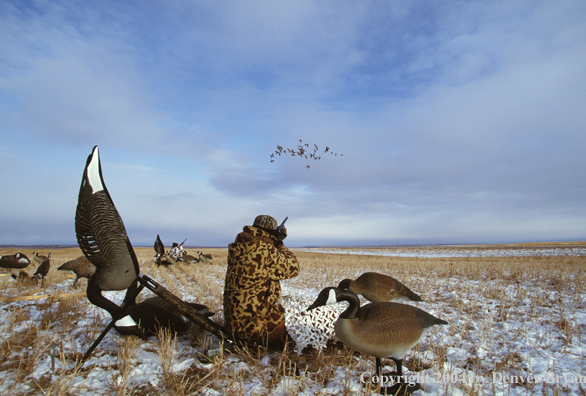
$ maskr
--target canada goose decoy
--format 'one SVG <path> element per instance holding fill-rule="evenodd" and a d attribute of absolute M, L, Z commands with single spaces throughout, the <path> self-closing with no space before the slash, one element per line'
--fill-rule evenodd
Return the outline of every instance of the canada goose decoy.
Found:
<path fill-rule="evenodd" d="M 381 358 L 391 358 L 397 366 L 396 376 L 397 384 L 384 390 L 394 392 L 400 389 L 401 384 L 399 382 L 403 374 L 402 369 L 402 360 L 405 355 L 419 340 L 426 331 L 433 325 L 445 325 L 447 322 L 413 306 L 404 304 L 389 302 L 383 302 L 369 303 L 360 308 L 360 300 L 354 292 L 333 287 L 329 287 L 322 290 L 315 301 L 307 310 L 344 301 L 348 302 L 349 306 L 339 317 L 334 326 L 336 337 L 346 345 L 362 353 L 375 357 L 377 375 L 381 375 Z M 416 387 L 409 386 L 408 391 L 413 392 Z"/>
<path fill-rule="evenodd" d="M 76 275 L 76 278 L 73 284 L 74 288 L 79 279 L 83 277 L 88 279 L 96 272 L 96 268 L 86 257 L 82 255 L 61 265 L 57 270 L 66 271 L 70 271 Z"/>
<path fill-rule="evenodd" d="M 41 255 L 39 255 L 39 253 L 35 251 L 34 253 L 33 251 L 33 260 L 39 264 L 41 263 L 48 258 L 50 258 L 50 251 L 47 256 Z"/>
<path fill-rule="evenodd" d="M 165 250 L 164 245 L 161 240 L 159 235 L 157 233 L 157 236 L 154 245 L 154 249 L 156 253 L 155 258 L 156 261 L 158 262 L 163 255 L 165 254 Z"/>
<path fill-rule="evenodd" d="M 186 250 L 185 252 L 184 250 L 183 253 L 179 260 L 188 263 L 198 263 L 199 261 L 200 260 L 191 255 L 187 254 Z"/>
<path fill-rule="evenodd" d="M 369 302 L 385 302 L 405 300 L 422 301 L 421 297 L 413 292 L 406 286 L 396 279 L 385 274 L 370 272 L 366 272 L 355 280 L 345 279 L 339 283 L 338 288 L 343 289 L 347 289 L 366 298 Z"/>
<path fill-rule="evenodd" d="M 15 269 L 19 269 L 26 268 L 31 262 L 23 253 L 17 253 L 13 255 L 8 255 L 0 256 L 0 267 L 5 268 Z"/>
<path fill-rule="evenodd" d="M 126 312 L 138 324 L 138 328 L 126 329 L 121 329 L 117 326 L 113 327 L 122 334 L 127 335 L 131 334 L 143 338 L 150 335 L 155 335 L 159 327 L 166 327 L 178 332 L 182 332 L 188 329 L 190 321 L 174 307 L 162 298 L 158 297 L 151 297 L 137 304 L 130 306 Z M 205 305 L 194 303 L 187 303 L 205 316 L 210 317 L 214 315 Z"/>
<path fill-rule="evenodd" d="M 32 276 L 38 279 L 40 278 L 42 281 L 42 285 L 44 288 L 44 279 L 47 275 L 50 269 L 50 252 L 47 257 L 38 267 L 36 271 Z"/>
<path fill-rule="evenodd" d="M 136 279 L 139 272 L 139 266 L 137 258 L 128 237 L 122 220 L 116 208 L 104 183 L 99 156 L 98 146 L 94 146 L 92 153 L 88 156 L 81 183 L 75 217 L 75 227 L 78 244 L 85 256 L 96 268 L 94 275 L 89 279 L 87 287 L 87 298 L 93 304 L 108 311 L 114 318 L 120 310 L 119 306 L 102 295 L 102 291 L 108 291 L 127 290 L 124 302 L 130 305 L 136 303 L 130 299 L 138 287 Z M 126 315 L 118 320 L 115 325 L 120 333 L 131 333 L 135 331 L 137 326 L 130 316 Z"/>
<path fill-rule="evenodd" d="M 212 255 L 208 254 L 203 254 L 203 252 L 199 251 L 198 252 L 197 251 L 198 255 L 199 262 L 205 262 L 209 261 L 213 259 Z"/>

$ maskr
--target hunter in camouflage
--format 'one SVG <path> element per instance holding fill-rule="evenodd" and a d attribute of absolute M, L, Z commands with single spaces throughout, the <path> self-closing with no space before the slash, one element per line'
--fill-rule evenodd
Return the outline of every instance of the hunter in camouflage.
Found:
<path fill-rule="evenodd" d="M 287 334 L 284 324 L 284 308 L 278 303 L 281 296 L 280 280 L 296 277 L 300 271 L 297 259 L 281 242 L 286 236 L 286 228 L 278 233 L 276 220 L 270 216 L 262 215 L 256 218 L 253 226 L 245 226 L 237 236 L 234 243 L 229 245 L 227 270 L 224 293 L 224 306 L 225 328 L 233 335 L 234 340 L 250 344 L 264 345 L 268 339 L 269 343 L 277 339 L 283 338 Z"/>

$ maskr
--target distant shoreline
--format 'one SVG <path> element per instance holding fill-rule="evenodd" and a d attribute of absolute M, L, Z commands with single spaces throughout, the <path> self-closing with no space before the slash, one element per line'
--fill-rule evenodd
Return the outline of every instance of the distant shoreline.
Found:
<path fill-rule="evenodd" d="M 512 248 L 519 247 L 538 247 L 571 246 L 586 246 L 586 241 L 561 241 L 559 242 L 523 242 L 501 243 L 470 243 L 438 244 L 400 244 L 378 245 L 317 245 L 295 246 L 287 246 L 292 249 L 378 249 L 401 248 L 433 247 L 440 248 L 463 248 L 486 247 Z M 62 245 L 58 244 L 50 245 L 22 245 L 11 244 L 7 245 L 0 245 L 0 249 L 61 249 L 78 248 L 78 245 Z M 227 246 L 185 246 L 185 249 L 227 249 Z M 151 248 L 153 245 L 135 245 L 134 248 Z"/>

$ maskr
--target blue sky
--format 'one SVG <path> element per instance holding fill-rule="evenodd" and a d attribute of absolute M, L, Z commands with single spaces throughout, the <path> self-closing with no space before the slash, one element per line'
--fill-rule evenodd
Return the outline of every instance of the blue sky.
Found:
<path fill-rule="evenodd" d="M 105 182 L 135 246 L 150 246 L 158 233 L 166 244 L 187 238 L 187 246 L 225 246 L 259 214 L 271 214 L 279 220 L 289 216 L 287 245 L 361 245 L 586 240 L 586 3 L 582 1 L 249 1 L 4 1 L 0 2 L 0 183 L 2 191 L 0 244 L 75 244 L 74 214 L 85 161 L 94 145 L 99 145 Z M 327 146 L 344 156 L 324 155 L 318 162 L 283 155 L 271 163 L 269 155 L 279 146 L 295 148 L 300 140 L 323 149 Z"/>

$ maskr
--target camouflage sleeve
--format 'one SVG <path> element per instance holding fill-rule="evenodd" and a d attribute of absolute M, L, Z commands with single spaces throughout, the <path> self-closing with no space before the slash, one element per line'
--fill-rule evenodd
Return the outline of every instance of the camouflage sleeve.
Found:
<path fill-rule="evenodd" d="M 270 278 L 274 280 L 279 280 L 292 278 L 298 276 L 299 272 L 299 266 L 298 261 L 294 254 L 286 247 L 284 245 L 280 245 L 278 248 L 274 248 L 274 253 L 273 253 L 275 257 L 274 262 L 275 263 L 269 275 Z"/>

